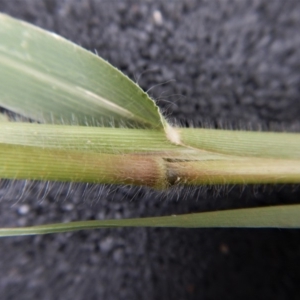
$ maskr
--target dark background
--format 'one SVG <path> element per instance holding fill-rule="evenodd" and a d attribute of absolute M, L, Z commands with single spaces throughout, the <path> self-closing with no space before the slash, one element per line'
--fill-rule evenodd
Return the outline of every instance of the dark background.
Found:
<path fill-rule="evenodd" d="M 150 94 L 171 120 L 177 119 L 178 124 L 228 128 L 299 131 L 300 93 L 300 1 L 268 1 L 217 0 L 203 1 L 108 1 L 86 0 L 80 1 L 0 0 L 0 11 L 55 32 L 103 57 L 140 84 L 144 90 L 151 88 Z M 0 299 L 222 299 L 300 299 L 300 234 L 299 230 L 263 229 L 137 229 L 98 230 L 64 234 L 30 237 L 4 238 L 0 240 Z M 269 186 L 183 189 L 161 194 L 142 189 L 77 185 L 71 195 L 67 195 L 68 185 L 35 184 L 24 190 L 25 182 L 1 182 L 0 226 L 20 226 L 62 221 L 165 215 L 239 207 L 263 206 L 281 203 L 300 203 L 300 189 L 294 186 Z"/>

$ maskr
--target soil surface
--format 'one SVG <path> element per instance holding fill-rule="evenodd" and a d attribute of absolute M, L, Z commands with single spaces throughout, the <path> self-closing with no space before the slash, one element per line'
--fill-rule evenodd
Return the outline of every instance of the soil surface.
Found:
<path fill-rule="evenodd" d="M 0 11 L 54 32 L 98 54 L 120 69 L 151 94 L 168 117 L 185 126 L 193 125 L 220 128 L 231 128 L 299 131 L 300 97 L 300 1 L 250 1 L 208 0 L 157 1 L 43 0 L 0 0 Z M 300 230 L 271 229 L 137 229 L 94 230 L 74 233 L 28 237 L 4 238 L 0 240 L 0 299 L 62 299 L 66 300 L 93 299 L 276 299 L 300 299 Z M 240 207 L 262 206 L 300 202 L 300 188 L 292 186 L 269 186 L 183 189 L 162 194 L 130 187 L 106 187 L 79 185 L 35 184 L 25 188 L 25 182 L 5 182 L 0 188 L 0 226 L 21 226 L 63 221 L 166 215 Z"/>

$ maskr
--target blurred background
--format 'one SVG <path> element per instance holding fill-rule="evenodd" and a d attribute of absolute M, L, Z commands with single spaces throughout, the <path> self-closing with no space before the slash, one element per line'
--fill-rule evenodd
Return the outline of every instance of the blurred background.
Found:
<path fill-rule="evenodd" d="M 0 11 L 54 32 L 99 55 L 124 72 L 152 96 L 169 120 L 183 126 L 197 126 L 240 129 L 300 131 L 300 2 L 296 0 L 251 1 L 229 0 L 198 1 L 194 0 L 159 1 L 51 0 L 0 0 Z M 221 299 L 299 299 L 300 295 L 300 230 L 264 229 L 137 229 L 108 229 L 42 236 L 7 238 L 0 239 L 0 299 L 8 299 Z M 139 188 L 37 183 L 27 185 L 23 182 L 1 181 L 0 198 L 0 226 L 20 226 L 67 221 L 154 216 L 232 208 L 294 203 L 300 203 L 300 189 L 296 186 L 242 186 L 185 188 L 162 193 Z"/>

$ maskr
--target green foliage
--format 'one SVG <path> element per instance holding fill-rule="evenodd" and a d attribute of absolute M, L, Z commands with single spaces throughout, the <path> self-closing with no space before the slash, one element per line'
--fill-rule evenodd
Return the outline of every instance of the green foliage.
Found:
<path fill-rule="evenodd" d="M 50 33 L 28 24 L 0 14 L 0 105 L 22 116 L 32 123 L 12 122 L 3 114 L 0 118 L 0 178 L 15 179 L 42 180 L 141 185 L 162 190 L 174 185 L 269 183 L 300 183 L 300 134 L 210 130 L 172 127 L 165 119 L 152 99 L 127 77 L 104 60 L 55 34 Z M 300 206 L 286 206 L 205 213 L 187 215 L 126 220 L 88 221 L 38 226 L 30 228 L 0 229 L 1 236 L 58 232 L 107 227 L 132 226 L 176 227 L 299 227 Z"/>

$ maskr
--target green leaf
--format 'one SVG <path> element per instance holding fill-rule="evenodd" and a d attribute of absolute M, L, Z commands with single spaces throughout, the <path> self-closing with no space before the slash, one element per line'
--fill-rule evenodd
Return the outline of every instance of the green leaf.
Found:
<path fill-rule="evenodd" d="M 154 217 L 130 219 L 103 220 L 89 221 L 83 221 L 64 223 L 43 225 L 19 228 L 0 228 L 0 236 L 13 236 L 58 233 L 82 230 L 104 228 L 129 227 L 166 227 L 189 228 L 230 228 L 234 227 L 243 228 L 300 228 L 300 204 L 297 205 L 291 205 L 255 208 L 240 209 L 220 211 L 198 213 L 160 217 Z"/>
<path fill-rule="evenodd" d="M 163 129 L 166 123 L 152 99 L 127 77 L 107 62 L 93 54 L 55 34 L 2 14 L 0 16 L 0 105 L 24 116 L 42 122 L 60 124 L 96 125 L 133 126 L 143 128 L 150 128 Z"/>

